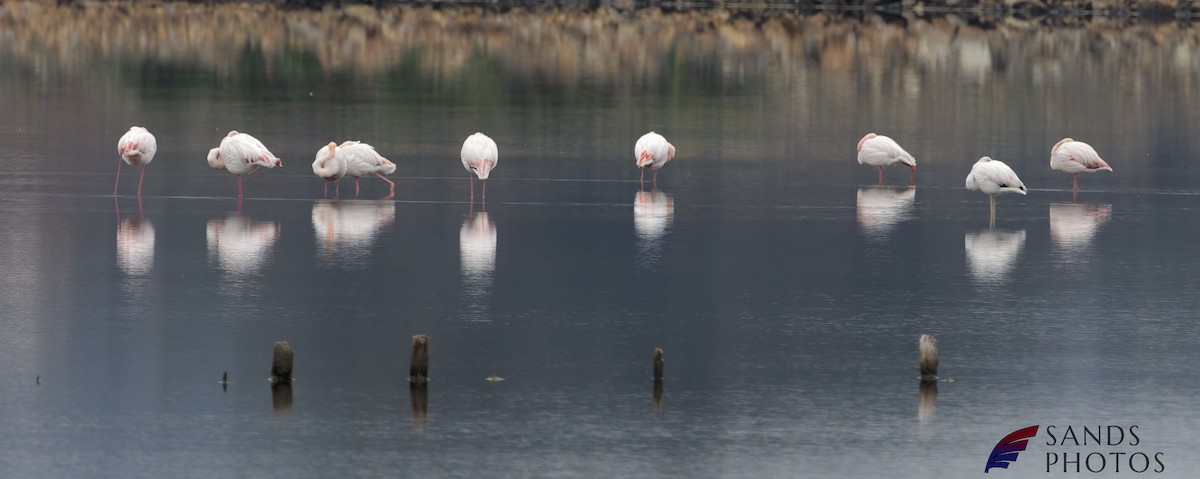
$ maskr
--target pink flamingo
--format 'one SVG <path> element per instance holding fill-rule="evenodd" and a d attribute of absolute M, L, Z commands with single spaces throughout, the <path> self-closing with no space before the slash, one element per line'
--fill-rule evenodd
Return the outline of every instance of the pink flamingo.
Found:
<path fill-rule="evenodd" d="M 152 161 L 157 149 L 155 137 L 144 127 L 134 126 L 119 139 L 117 146 L 119 157 L 117 174 L 113 194 L 117 194 L 122 163 L 139 166 L 141 170 L 139 178 L 138 196 L 141 197 L 142 187 L 142 182 L 144 178 L 144 168 Z"/>

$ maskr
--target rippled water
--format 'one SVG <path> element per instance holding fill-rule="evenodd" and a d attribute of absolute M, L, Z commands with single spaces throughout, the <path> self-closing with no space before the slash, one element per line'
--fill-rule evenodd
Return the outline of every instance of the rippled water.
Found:
<path fill-rule="evenodd" d="M 1095 26 L 1042 31 L 1011 24 L 984 30 L 942 19 L 897 25 L 876 19 L 778 18 L 762 23 L 652 14 L 615 18 L 492 15 L 464 20 L 444 11 L 404 10 L 391 27 L 337 12 L 266 12 L 261 36 L 232 38 L 207 31 L 201 18 L 145 31 L 102 28 L 73 49 L 65 32 L 95 19 L 72 9 L 17 11 L 5 5 L 0 46 L 0 157 L 9 171 L 0 181 L 0 309 L 0 467 L 6 477 L 267 477 L 398 476 L 525 477 L 958 477 L 978 475 L 997 440 L 1022 426 L 1138 426 L 1141 445 L 1098 449 L 1164 454 L 1164 477 L 1192 477 L 1198 469 L 1196 308 L 1197 152 L 1200 70 L 1195 32 L 1170 25 Z M 395 199 L 377 178 L 363 178 L 360 200 L 344 179 L 341 199 L 327 199 L 308 165 L 321 144 L 346 139 L 366 140 L 398 164 Z M 234 128 L 256 135 L 284 159 L 284 167 L 245 176 L 246 199 L 238 204 L 233 176 L 207 168 L 204 153 Z M 1000 197 L 995 227 L 989 227 L 987 197 L 962 188 L 969 167 L 984 153 L 1011 164 L 1032 190 L 1027 197 Z M 854 143 L 868 130 L 894 136 L 919 159 L 916 186 L 907 187 L 908 171 L 886 170 L 884 184 L 854 160 Z M 111 197 L 117 138 L 134 123 L 151 128 L 160 142 L 139 202 L 132 168 L 124 170 L 120 197 Z M 1069 177 L 1048 170 L 1048 149 L 1063 135 L 1092 143 L 1117 171 L 1085 177 L 1073 202 Z M 486 205 L 471 204 L 457 149 L 474 131 L 488 132 L 501 146 Z M 631 149 L 648 129 L 665 134 L 680 151 L 653 185 L 639 186 Z M 921 395 L 917 379 L 917 337 L 925 332 L 939 339 L 943 383 Z M 431 334 L 431 382 L 423 394 L 405 382 L 411 335 Z M 274 394 L 268 380 L 271 345 L 280 339 L 296 349 L 296 382 Z M 1042 434 L 1005 474 L 1026 477 L 1046 473 L 1046 453 L 1093 450 L 1050 446 Z M 666 350 L 666 381 L 657 393 L 650 377 L 652 348 Z M 348 60 L 310 45 L 355 45 Z M 58 19 L 61 29 L 37 28 L 42 14 Z"/>

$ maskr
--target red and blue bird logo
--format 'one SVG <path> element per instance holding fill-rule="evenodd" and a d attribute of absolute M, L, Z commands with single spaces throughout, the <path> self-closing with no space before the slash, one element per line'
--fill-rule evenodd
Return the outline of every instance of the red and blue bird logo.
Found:
<path fill-rule="evenodd" d="M 1019 452 L 1024 451 L 1028 445 L 1028 441 L 1036 435 L 1040 425 L 1035 425 L 1019 429 L 1009 434 L 999 441 L 992 451 L 985 467 L 985 474 L 992 468 L 1002 468 L 1007 469 L 1009 465 L 1017 460 Z"/>

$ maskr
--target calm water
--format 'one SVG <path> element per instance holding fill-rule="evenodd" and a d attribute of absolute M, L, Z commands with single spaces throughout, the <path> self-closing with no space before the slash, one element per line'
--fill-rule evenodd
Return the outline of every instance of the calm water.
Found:
<path fill-rule="evenodd" d="M 5 477 L 433 477 L 977 477 L 997 440 L 1023 426 L 1138 426 L 1140 445 L 1062 448 L 1040 435 L 1004 476 L 1044 475 L 1048 452 L 1163 452 L 1164 477 L 1193 477 L 1200 470 L 1197 362 L 1199 191 L 1200 57 L 1192 54 L 1200 34 L 1169 24 L 1045 31 L 1006 26 L 985 31 L 943 20 L 901 24 L 816 17 L 752 23 L 650 15 L 553 18 L 519 13 L 464 19 L 445 12 L 404 11 L 366 20 L 337 12 L 265 12 L 261 35 L 227 36 L 212 24 L 235 21 L 245 12 L 223 8 L 199 17 L 168 8 L 153 29 L 129 28 L 147 13 L 7 5 L 0 9 L 0 158 L 7 170 L 0 188 L 0 469 Z M 308 165 L 321 144 L 346 139 L 366 140 L 399 165 L 394 200 L 379 179 L 363 179 L 360 200 L 345 180 L 341 200 L 326 200 Z M 203 156 L 230 128 L 253 133 L 284 159 L 284 168 L 247 175 L 240 207 L 232 175 L 208 169 Z M 989 229 L 986 197 L 961 187 L 972 163 L 984 153 L 1010 163 L 1032 190 L 1027 197 L 1001 197 L 995 227 Z M 920 164 L 915 188 L 906 188 L 908 171 L 887 170 L 884 188 L 854 158 L 854 144 L 867 130 L 889 134 L 908 147 Z M 116 139 L 133 123 L 151 128 L 160 143 L 139 204 L 134 169 L 125 168 L 119 198 L 111 197 Z M 1072 202 L 1069 177 L 1048 170 L 1048 149 L 1064 135 L 1090 142 L 1117 172 L 1084 177 L 1078 202 Z M 457 149 L 475 131 L 488 132 L 501 146 L 486 205 L 471 204 Z M 672 139 L 680 154 L 641 190 L 630 151 L 637 136 L 652 128 Z M 943 379 L 935 396 L 919 394 L 915 347 L 922 332 L 939 338 Z M 422 398 L 405 381 L 410 336 L 432 335 L 431 384 Z M 295 385 L 274 395 L 267 380 L 272 342 L 285 339 L 297 350 Z M 668 376 L 657 400 L 651 378 L 650 351 L 665 349 Z"/>

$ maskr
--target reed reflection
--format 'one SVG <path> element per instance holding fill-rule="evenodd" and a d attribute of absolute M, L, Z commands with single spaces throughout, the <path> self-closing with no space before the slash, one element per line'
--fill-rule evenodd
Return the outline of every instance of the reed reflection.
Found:
<path fill-rule="evenodd" d="M 1054 203 L 1049 206 L 1049 219 L 1051 240 L 1058 250 L 1064 253 L 1081 253 L 1087 250 L 1099 228 L 1110 220 L 1112 208 L 1111 204 Z"/>
<path fill-rule="evenodd" d="M 986 230 L 966 234 L 964 239 L 966 256 L 969 272 L 976 281 L 986 284 L 998 284 L 1004 282 L 1010 274 L 1025 244 L 1026 234 L 1025 230 L 1017 231 L 1008 231 Z"/>
<path fill-rule="evenodd" d="M 395 218 L 395 203 L 386 200 L 370 201 L 356 201 L 318 200 L 312 206 L 311 219 L 317 246 L 317 257 L 325 264 L 346 263 L 361 263 L 370 258 L 372 248 L 381 231 L 392 224 Z"/>
<path fill-rule="evenodd" d="M 656 189 L 648 192 L 643 190 L 636 193 L 633 205 L 634 227 L 639 249 L 644 257 L 651 260 L 657 260 L 661 245 L 661 241 L 673 223 L 674 209 L 674 202 L 672 196 Z"/>
<path fill-rule="evenodd" d="M 888 237 L 891 231 L 898 223 L 912 218 L 912 212 L 915 202 L 915 187 L 911 187 L 899 189 L 886 187 L 860 187 L 857 192 L 856 213 L 857 220 L 861 230 L 869 237 L 884 239 Z"/>
<path fill-rule="evenodd" d="M 211 219 L 207 224 L 206 237 L 209 257 L 217 260 L 219 266 L 226 274 L 239 277 L 255 274 L 262 268 L 269 258 L 272 249 L 280 234 L 279 223 L 255 221 L 242 215 L 231 214 L 227 217 Z"/>

